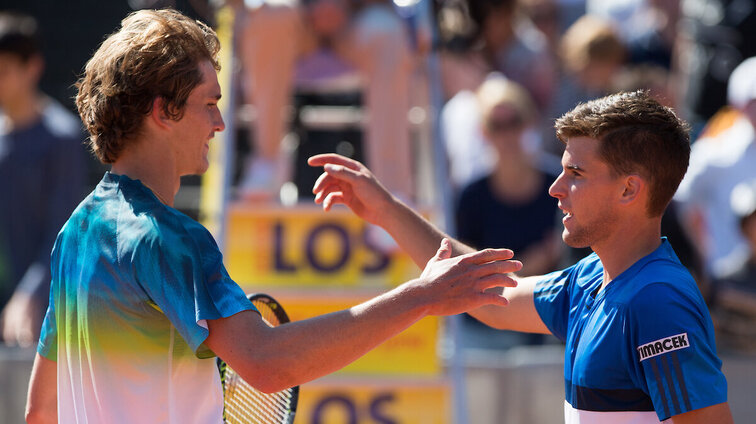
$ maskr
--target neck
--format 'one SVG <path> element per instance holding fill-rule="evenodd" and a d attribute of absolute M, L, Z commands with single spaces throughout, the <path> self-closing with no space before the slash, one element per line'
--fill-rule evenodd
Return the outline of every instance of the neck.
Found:
<path fill-rule="evenodd" d="M 174 198 L 180 187 L 180 176 L 176 169 L 172 155 L 159 152 L 160 145 L 156 143 L 151 143 L 147 140 L 139 140 L 130 145 L 113 164 L 111 171 L 116 174 L 127 176 L 132 179 L 138 179 L 153 192 L 160 201 L 172 207 L 174 203 Z"/>
<path fill-rule="evenodd" d="M 634 220 L 615 233 L 612 237 L 597 245 L 592 247 L 601 260 L 604 270 L 604 280 L 602 284 L 602 289 L 623 272 L 644 257 L 656 250 L 661 244 L 660 218 Z"/>
<path fill-rule="evenodd" d="M 19 129 L 28 127 L 35 123 L 40 117 L 42 108 L 40 96 L 35 92 L 28 95 L 21 96 L 15 101 L 7 105 L 3 105 L 3 111 L 11 125 L 12 129 Z"/>

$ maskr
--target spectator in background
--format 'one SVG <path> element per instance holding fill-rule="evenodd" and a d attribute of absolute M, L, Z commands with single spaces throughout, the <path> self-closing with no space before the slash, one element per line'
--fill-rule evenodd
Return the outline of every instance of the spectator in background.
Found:
<path fill-rule="evenodd" d="M 506 246 L 514 250 L 523 267 L 519 274 L 525 276 L 543 274 L 552 270 L 558 263 L 562 249 L 557 226 L 557 202 L 549 194 L 549 188 L 556 175 L 548 175 L 539 169 L 537 152 L 532 150 L 527 135 L 531 126 L 538 122 L 536 109 L 527 91 L 518 84 L 499 75 L 488 78 L 477 91 L 482 135 L 494 151 L 495 165 L 490 173 L 468 185 L 461 193 L 456 210 L 456 226 L 458 239 L 477 249 L 500 247 Z M 470 317 L 464 321 L 466 344 L 488 347 L 540 343 L 544 336 L 510 332 L 505 336 Z"/>
<path fill-rule="evenodd" d="M 501 72 L 508 78 L 522 85 L 530 94 L 540 111 L 550 102 L 554 87 L 556 66 L 549 53 L 547 39 L 531 25 L 525 25 L 521 15 L 517 13 L 517 0 L 468 0 L 468 6 L 472 20 L 481 28 L 482 35 L 490 46 L 488 53 L 495 70 Z"/>
<path fill-rule="evenodd" d="M 756 8 L 753 0 L 684 0 L 680 12 L 680 21 L 676 28 L 679 31 L 674 60 L 676 77 L 679 86 L 677 90 L 681 95 L 681 111 L 693 128 L 693 139 L 704 124 L 718 111 L 728 103 L 728 80 L 731 73 L 738 64 L 746 58 L 756 56 Z"/>
<path fill-rule="evenodd" d="M 610 90 L 613 78 L 622 67 L 626 56 L 626 49 L 620 38 L 609 22 L 593 16 L 587 15 L 577 20 L 565 33 L 561 41 L 560 51 L 564 70 L 566 74 L 566 80 L 577 88 L 573 99 L 568 99 L 568 103 L 573 103 L 577 100 L 582 101 L 602 96 Z M 575 104 L 561 107 L 568 109 Z"/>
<path fill-rule="evenodd" d="M 503 77 L 499 76 L 490 78 L 482 84 L 477 93 L 481 116 L 481 132 L 495 152 L 496 164 L 489 174 L 473 182 L 462 190 L 456 213 L 457 235 L 460 240 L 478 249 L 507 246 L 516 252 L 523 264 L 522 275 L 531 275 L 548 272 L 556 265 L 560 245 L 556 225 L 557 204 L 547 191 L 555 175 L 549 175 L 539 169 L 537 152 L 531 150 L 527 136 L 529 128 L 538 121 L 537 112 L 529 95 L 520 85 Z"/>
<path fill-rule="evenodd" d="M 730 208 L 730 193 L 737 184 L 756 177 L 756 60 L 756 56 L 743 61 L 732 73 L 728 87 L 728 100 L 734 110 L 728 114 L 733 117 L 726 128 L 716 131 L 704 131 L 703 137 L 693 144 L 689 169 L 674 198 L 681 203 L 682 220 L 691 232 L 691 237 L 700 248 L 709 272 L 714 277 L 721 277 L 725 266 L 733 257 L 747 255 L 746 243 L 740 232 L 736 217 Z"/>
<path fill-rule="evenodd" d="M 612 88 L 613 79 L 621 69 L 626 57 L 626 49 L 610 22 L 590 15 L 584 15 L 568 28 L 560 42 L 561 72 L 555 95 L 546 114 L 547 121 L 551 122 L 577 105 L 608 94 Z M 549 151 L 561 154 L 563 146 L 556 138 L 551 125 L 544 125 L 544 147 Z"/>
<path fill-rule="evenodd" d="M 538 30 L 517 11 L 517 0 L 465 0 L 456 19 L 465 22 L 449 43 L 451 48 L 442 57 L 444 91 L 448 99 L 463 90 L 474 91 L 490 72 L 499 72 L 526 88 L 540 110 L 550 103 L 556 75 L 556 65 L 549 52 L 547 39 Z M 443 13 L 441 25 L 448 25 L 442 21 L 446 20 Z"/>
<path fill-rule="evenodd" d="M 44 63 L 41 54 L 37 24 L 32 17 L 2 12 L 0 18 L 0 182 L 0 299 L 2 330 L 2 338 L 6 344 L 30 346 L 36 342 L 49 298 L 50 270 L 50 255 L 56 234 L 82 196 L 86 173 L 83 139 L 79 121 L 62 106 L 38 90 L 38 83 L 43 71 Z"/>
<path fill-rule="evenodd" d="M 742 350 L 756 351 L 756 179 L 738 184 L 732 191 L 730 204 L 739 224 L 739 228 L 748 245 L 747 254 L 738 260 L 731 263 L 723 270 L 723 276 L 715 283 L 716 291 L 714 297 L 714 305 L 713 312 L 717 319 L 720 335 L 718 339 L 728 346 Z"/>
<path fill-rule="evenodd" d="M 456 94 L 443 106 L 440 116 L 440 126 L 449 164 L 449 178 L 455 195 L 472 182 L 488 174 L 493 170 L 496 160 L 496 153 L 491 145 L 483 136 L 481 129 L 481 113 L 475 90 L 462 90 Z"/>
<path fill-rule="evenodd" d="M 245 100 L 256 106 L 257 116 L 254 128 L 255 145 L 241 184 L 242 196 L 248 198 L 269 198 L 288 178 L 290 164 L 280 158 L 280 144 L 286 131 L 288 105 L 291 99 L 297 61 L 323 47 L 329 48 L 341 59 L 358 71 L 364 83 L 364 99 L 370 118 L 366 128 L 364 147 L 367 162 L 388 188 L 405 199 L 411 199 L 413 194 L 412 157 L 407 116 L 409 108 L 410 76 L 412 69 L 412 53 L 407 28 L 388 0 L 366 0 L 355 2 L 344 0 L 297 0 L 271 1 L 245 1 L 245 11 L 241 12 L 243 29 L 239 51 L 246 78 Z"/>
<path fill-rule="evenodd" d="M 547 39 L 530 21 L 517 11 L 517 0 L 464 0 L 463 7 L 453 8 L 449 4 L 440 15 L 442 36 L 448 32 L 447 48 L 442 57 L 444 91 L 449 98 L 441 113 L 441 129 L 450 163 L 450 179 L 457 192 L 471 182 L 487 174 L 493 169 L 495 153 L 480 132 L 480 111 L 475 92 L 491 72 L 498 72 L 525 88 L 535 104 L 539 116 L 545 107 L 551 103 L 556 75 L 556 63 Z M 549 140 L 553 139 L 552 123 L 544 123 L 548 128 Z M 554 157 L 552 167 L 557 170 L 560 166 L 558 157 Z M 540 142 L 541 137 L 534 137 L 531 141 Z M 535 127 L 543 123 L 533 122 Z M 541 149 L 533 144 L 533 149 Z"/>
<path fill-rule="evenodd" d="M 628 61 L 632 63 L 647 63 L 661 66 L 667 69 L 671 68 L 671 57 L 677 37 L 680 8 L 680 0 L 586 0 L 587 13 L 610 22 L 622 41 L 627 47 Z"/>
<path fill-rule="evenodd" d="M 559 41 L 563 32 L 560 26 L 560 19 L 562 15 L 560 8 L 560 4 L 555 0 L 522 0 L 520 4 L 520 8 L 522 12 L 529 20 L 543 35 L 550 51 L 556 52 Z"/>

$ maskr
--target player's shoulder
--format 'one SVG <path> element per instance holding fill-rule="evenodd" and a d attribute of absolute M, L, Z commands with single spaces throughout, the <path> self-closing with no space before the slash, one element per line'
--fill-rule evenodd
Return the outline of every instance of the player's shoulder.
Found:
<path fill-rule="evenodd" d="M 577 290 L 592 290 L 598 280 L 603 274 L 603 266 L 599 258 L 595 253 L 591 254 L 580 260 L 570 267 L 543 275 L 539 280 L 537 285 L 542 291 L 548 287 L 554 287 L 558 286 L 571 287 Z"/>
<path fill-rule="evenodd" d="M 153 248 L 158 248 L 165 252 L 190 257 L 194 260 L 204 260 L 218 257 L 220 252 L 216 242 L 209 230 L 198 222 L 177 209 L 160 204 L 154 211 L 154 219 L 151 224 L 155 230 L 149 235 Z"/>
<path fill-rule="evenodd" d="M 688 271 L 681 265 L 670 261 L 658 260 L 649 263 L 643 269 L 633 280 L 632 287 L 626 297 L 628 309 L 639 315 L 645 315 L 654 316 L 663 311 L 683 308 L 691 310 L 700 310 L 705 309 L 705 303 L 696 282 Z"/>

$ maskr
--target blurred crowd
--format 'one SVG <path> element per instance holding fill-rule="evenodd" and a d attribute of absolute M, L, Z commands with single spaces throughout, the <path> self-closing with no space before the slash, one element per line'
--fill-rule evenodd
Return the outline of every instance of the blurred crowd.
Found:
<path fill-rule="evenodd" d="M 418 202 L 420 186 L 417 167 L 423 153 L 414 142 L 413 110 L 438 108 L 438 135 L 448 166 L 448 181 L 436 181 L 452 189 L 456 236 L 475 247 L 509 247 L 524 264 L 523 275 L 541 274 L 572 263 L 588 252 L 567 248 L 560 240 L 561 226 L 556 201 L 547 194 L 550 184 L 561 171 L 562 144 L 553 131 L 554 120 L 578 104 L 617 91 L 647 90 L 691 124 L 691 166 L 663 221 L 663 231 L 696 278 L 711 306 L 723 343 L 734 348 L 756 350 L 756 174 L 756 0 L 370 0 L 239 0 L 227 2 L 235 14 L 235 50 L 239 65 L 238 105 L 253 105 L 249 154 L 243 159 L 237 189 L 241 201 L 272 202 L 295 171 L 284 143 L 297 120 L 291 117 L 297 92 L 337 93 L 359 91 L 362 159 L 391 191 L 408 202 Z M 86 191 L 83 136 L 73 114 L 36 88 L 44 65 L 33 18 L 4 13 L 0 18 L 0 178 L 0 298 L 3 340 L 10 344 L 31 345 L 35 341 L 49 286 L 49 253 L 58 229 Z M 502 346 L 545 341 L 539 337 L 503 335 L 497 339 L 467 320 L 469 343 Z M 443 104 L 433 104 L 434 89 Z"/>

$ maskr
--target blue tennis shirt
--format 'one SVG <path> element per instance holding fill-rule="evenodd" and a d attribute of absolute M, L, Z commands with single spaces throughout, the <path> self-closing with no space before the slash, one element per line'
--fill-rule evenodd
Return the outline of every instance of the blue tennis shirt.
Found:
<path fill-rule="evenodd" d="M 242 311 L 255 309 L 242 290 L 227 274 L 220 251 L 209 232 L 195 221 L 175 209 L 161 203 L 150 190 L 139 181 L 107 172 L 94 191 L 76 209 L 58 236 L 52 255 L 50 303 L 38 348 L 39 354 L 57 362 L 59 422 L 205 424 L 222 422 L 222 391 L 215 361 L 206 359 L 214 354 L 203 344 L 208 335 L 207 321 L 231 316 Z"/>
<path fill-rule="evenodd" d="M 568 269 L 546 275 L 537 283 L 534 296 L 535 306 L 542 320 L 552 333 L 566 343 L 564 375 L 566 396 L 565 415 L 567 422 L 655 422 L 686 412 L 727 401 L 727 386 L 716 351 L 713 325 L 707 308 L 693 278 L 681 264 L 667 240 L 663 238 L 660 247 L 634 264 L 600 291 L 604 269 L 595 252 Z"/>

